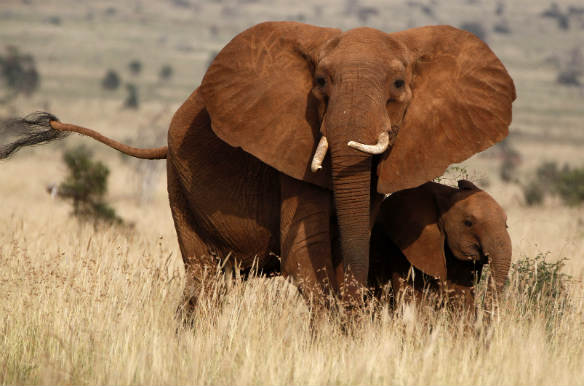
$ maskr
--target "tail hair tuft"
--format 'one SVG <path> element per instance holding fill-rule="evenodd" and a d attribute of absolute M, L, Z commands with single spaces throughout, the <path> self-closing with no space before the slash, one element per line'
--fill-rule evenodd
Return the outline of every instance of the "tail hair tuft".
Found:
<path fill-rule="evenodd" d="M 63 138 L 69 134 L 69 133 L 54 129 L 50 124 L 51 121 L 58 121 L 58 117 L 46 112 L 36 112 L 30 114 L 23 118 L 13 118 L 0 121 L 0 159 L 5 159 L 23 147 L 41 144 Z M 11 142 L 4 144 L 1 143 L 10 138 L 13 138 Z"/>

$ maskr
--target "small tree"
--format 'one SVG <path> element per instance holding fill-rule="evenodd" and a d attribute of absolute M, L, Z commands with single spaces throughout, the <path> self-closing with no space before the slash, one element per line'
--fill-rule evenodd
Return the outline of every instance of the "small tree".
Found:
<path fill-rule="evenodd" d="M 504 18 L 496 23 L 495 24 L 493 28 L 494 32 L 501 34 L 510 34 L 511 30 L 508 23 Z"/>
<path fill-rule="evenodd" d="M 29 96 L 39 88 L 40 84 L 40 77 L 36 67 L 35 61 L 32 55 L 20 53 L 17 47 L 11 46 L 7 46 L 5 55 L 0 56 L 0 78 L 4 79 L 0 84 L 1 88 L 5 89 L 5 96 L 1 99 L 9 100 L 15 97 L 19 94 Z"/>
<path fill-rule="evenodd" d="M 507 183 L 514 182 L 518 182 L 517 173 L 517 169 L 521 162 L 521 155 L 514 147 L 510 142 L 509 139 L 506 139 L 497 146 L 500 150 L 502 159 L 501 165 L 499 171 L 499 175 L 502 181 Z"/>
<path fill-rule="evenodd" d="M 161 67 L 159 74 L 159 78 L 162 80 L 167 81 L 172 77 L 173 73 L 173 68 L 169 65 L 167 64 Z"/>
<path fill-rule="evenodd" d="M 138 109 L 139 105 L 138 91 L 136 86 L 132 83 L 130 83 L 126 85 L 127 92 L 128 90 L 128 95 L 125 100 L 124 105 L 125 107 L 129 108 Z"/>
<path fill-rule="evenodd" d="M 535 178 L 528 183 L 524 188 L 524 194 L 528 205 L 534 205 L 541 204 L 545 194 L 558 195 L 566 205 L 573 206 L 581 205 L 584 201 L 584 168 L 576 168 L 565 165 L 561 168 L 554 162 L 545 162 L 538 167 Z"/>
<path fill-rule="evenodd" d="M 91 153 L 85 147 L 81 146 L 64 152 L 63 158 L 68 170 L 68 174 L 65 180 L 59 185 L 58 192 L 59 197 L 72 202 L 73 207 L 73 211 L 72 215 L 84 221 L 93 221 L 95 225 L 97 222 L 102 221 L 109 223 L 121 224 L 122 220 L 111 206 L 105 202 L 104 197 L 107 191 L 107 179 L 109 175 L 109 169 L 102 163 L 98 161 L 93 161 Z"/>
<path fill-rule="evenodd" d="M 579 86 L 581 83 L 580 78 L 584 73 L 584 55 L 581 49 L 576 47 L 568 51 L 567 55 L 560 57 L 559 70 L 557 78 L 557 82 L 563 85 L 572 86 Z"/>
<path fill-rule="evenodd" d="M 130 62 L 128 66 L 129 66 L 130 72 L 134 75 L 138 75 L 141 73 L 142 69 L 142 63 L 138 60 L 135 59 Z"/>
<path fill-rule="evenodd" d="M 545 10 L 541 13 L 541 17 L 548 18 L 556 18 L 562 14 L 557 3 L 553 2 L 552 1 L 549 8 Z"/>
<path fill-rule="evenodd" d="M 106 74 L 102 80 L 102 87 L 107 90 L 115 90 L 119 88 L 120 82 L 120 78 L 116 71 L 109 69 Z"/>

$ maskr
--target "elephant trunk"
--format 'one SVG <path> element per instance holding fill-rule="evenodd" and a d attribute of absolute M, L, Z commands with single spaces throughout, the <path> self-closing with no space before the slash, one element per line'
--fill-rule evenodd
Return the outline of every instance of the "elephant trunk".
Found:
<path fill-rule="evenodd" d="M 371 200 L 372 154 L 382 154 L 388 147 L 387 132 L 391 126 L 387 112 L 384 91 L 380 89 L 368 73 L 362 71 L 361 67 L 355 67 L 353 72 L 348 72 L 339 77 L 339 86 L 330 96 L 322 132 L 327 136 L 332 168 L 332 181 L 340 242 L 340 253 L 342 257 L 345 277 L 340 285 L 343 297 L 349 303 L 360 303 L 362 299 L 361 292 L 366 286 L 368 278 Z"/>
<path fill-rule="evenodd" d="M 332 165 L 333 187 L 337 218 L 340 236 L 340 245 L 345 275 L 345 283 L 340 283 L 345 298 L 350 301 L 359 299 L 358 292 L 366 286 L 369 267 L 369 242 L 371 165 L 371 157 L 347 157 L 339 154 L 333 150 L 332 155 Z"/>
<path fill-rule="evenodd" d="M 512 250 L 511 239 L 506 231 L 504 234 L 497 237 L 488 245 L 484 246 L 484 253 L 488 256 L 494 285 L 497 295 L 500 295 L 503 289 L 509 271 L 512 255 Z"/>

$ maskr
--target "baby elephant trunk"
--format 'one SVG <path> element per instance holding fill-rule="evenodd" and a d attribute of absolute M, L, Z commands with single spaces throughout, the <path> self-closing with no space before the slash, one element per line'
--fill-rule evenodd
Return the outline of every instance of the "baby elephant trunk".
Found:
<path fill-rule="evenodd" d="M 512 249 L 510 235 L 505 231 L 503 234 L 496 237 L 487 245 L 483 246 L 483 250 L 489 261 L 494 285 L 498 296 L 501 294 L 507 278 L 510 266 L 512 255 Z"/>

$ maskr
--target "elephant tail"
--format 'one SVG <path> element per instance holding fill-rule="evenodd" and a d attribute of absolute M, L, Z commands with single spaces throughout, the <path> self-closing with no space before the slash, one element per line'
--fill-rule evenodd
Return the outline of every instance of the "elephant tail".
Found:
<path fill-rule="evenodd" d="M 29 115 L 21 119 L 11 119 L 0 123 L 0 140 L 10 136 L 17 136 L 13 141 L 5 145 L 0 145 L 0 159 L 5 159 L 22 147 L 44 143 L 65 137 L 71 132 L 74 132 L 88 136 L 113 148 L 123 153 L 137 158 L 146 159 L 163 159 L 167 158 L 168 147 L 166 146 L 156 148 L 142 149 L 129 146 L 116 141 L 105 136 L 93 130 L 79 126 L 60 122 L 54 115 L 43 112 L 38 112 Z"/>

